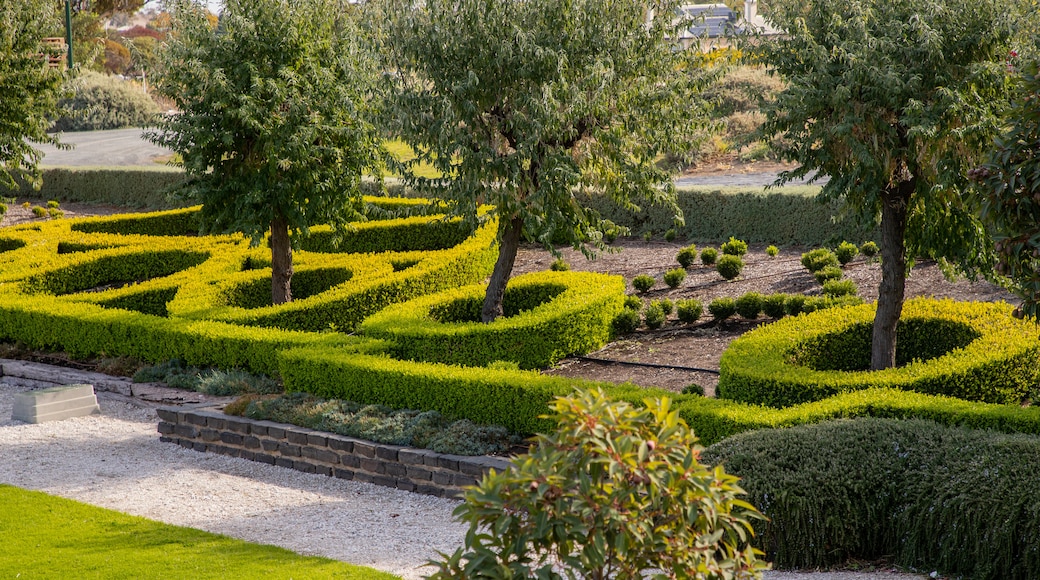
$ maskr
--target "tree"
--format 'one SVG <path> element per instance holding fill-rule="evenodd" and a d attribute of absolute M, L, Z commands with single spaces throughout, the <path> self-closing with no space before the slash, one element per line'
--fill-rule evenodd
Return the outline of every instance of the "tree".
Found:
<path fill-rule="evenodd" d="M 654 164 L 663 152 L 694 150 L 709 123 L 697 95 L 709 76 L 692 62 L 701 55 L 680 51 L 669 41 L 683 25 L 676 18 L 678 3 L 667 0 L 534 0 L 489 2 L 485 0 L 390 0 L 387 18 L 392 22 L 386 40 L 395 73 L 395 130 L 420 154 L 415 161 L 431 163 L 447 177 L 440 180 L 410 179 L 415 186 L 452 201 L 453 211 L 475 226 L 483 203 L 491 204 L 498 219 L 500 250 L 483 303 L 482 318 L 486 323 L 502 315 L 502 299 L 522 237 L 550 246 L 555 240 L 570 243 L 591 253 L 601 245 L 604 222 L 575 195 L 578 190 L 607 195 L 624 206 L 635 207 L 634 199 L 669 204 L 678 213 L 668 172 Z"/>
<path fill-rule="evenodd" d="M 895 366 L 896 331 L 902 308 L 906 274 L 914 257 L 922 256 L 953 261 L 969 278 L 993 270 L 992 243 L 979 219 L 967 172 L 978 163 L 1000 126 L 999 114 L 1007 102 L 1006 56 L 1011 31 L 1006 0 L 853 0 L 838 3 L 826 0 L 774 4 L 771 19 L 788 34 L 782 39 L 761 45 L 762 58 L 789 84 L 766 109 L 765 134 L 786 137 L 779 153 L 801 165 L 782 175 L 778 183 L 813 174 L 830 177 L 820 194 L 825 198 L 841 198 L 860 218 L 874 223 L 880 215 L 882 274 L 872 339 L 871 368 L 875 370 Z"/>
<path fill-rule="evenodd" d="M 0 186 L 6 189 L 17 189 L 15 177 L 24 176 L 37 187 L 41 178 L 37 167 L 42 154 L 29 143 L 42 143 L 57 144 L 57 140 L 46 132 L 56 111 L 64 79 L 61 70 L 47 67 L 42 39 L 51 30 L 56 30 L 59 22 L 56 3 L 46 0 L 5 0 L 0 6 L 0 96 L 0 167 Z"/>
<path fill-rule="evenodd" d="M 1024 300 L 1020 313 L 1033 318 L 1037 318 L 1040 305 L 1040 67 L 1035 59 L 1024 63 L 1013 62 L 1021 67 L 1017 97 L 1007 117 L 1010 123 L 1005 133 L 998 138 L 986 164 L 974 172 L 984 189 L 983 218 L 995 228 L 996 246 L 1000 259 L 997 270 L 1011 281 L 1010 288 Z"/>
<path fill-rule="evenodd" d="M 211 27 L 204 10 L 186 0 L 173 4 L 174 28 L 165 51 L 157 89 L 173 101 L 181 112 L 164 117 L 159 130 L 149 134 L 152 141 L 180 153 L 189 181 L 182 192 L 185 197 L 203 203 L 202 215 L 206 230 L 243 232 L 258 244 L 269 229 L 272 255 L 272 302 L 278 304 L 291 301 L 292 247 L 315 224 L 330 224 L 340 228 L 359 216 L 361 171 L 381 163 L 381 141 L 370 119 L 374 116 L 371 88 L 376 77 L 346 0 L 227 0 L 218 27 Z"/>

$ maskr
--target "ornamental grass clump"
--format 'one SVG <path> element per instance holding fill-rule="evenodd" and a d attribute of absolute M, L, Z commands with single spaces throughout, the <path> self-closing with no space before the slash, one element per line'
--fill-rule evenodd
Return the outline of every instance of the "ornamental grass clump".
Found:
<path fill-rule="evenodd" d="M 767 566 L 750 542 L 755 533 L 751 523 L 762 518 L 754 507 L 738 498 L 745 492 L 721 466 L 710 470 L 697 460 L 703 449 L 694 434 L 670 407 L 669 399 L 646 399 L 644 408 L 610 400 L 599 390 L 556 399 L 551 418 L 559 427 L 552 434 L 538 435 L 531 453 L 514 458 L 511 469 L 487 474 L 478 486 L 466 492 L 463 504 L 454 511 L 458 519 L 469 524 L 464 546 L 430 564 L 436 568 L 431 580 L 484 577 L 535 578 L 759 578 Z"/>

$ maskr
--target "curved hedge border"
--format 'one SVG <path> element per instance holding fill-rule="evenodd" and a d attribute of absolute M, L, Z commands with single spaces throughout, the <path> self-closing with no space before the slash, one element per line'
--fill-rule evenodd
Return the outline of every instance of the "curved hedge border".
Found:
<path fill-rule="evenodd" d="M 479 322 L 479 308 L 485 292 L 485 285 L 473 285 L 422 297 L 389 307 L 368 318 L 359 328 L 361 334 L 389 340 L 392 344 L 391 351 L 396 357 L 413 360 L 480 367 L 495 361 L 513 361 L 526 370 L 550 366 L 567 355 L 588 352 L 600 347 L 609 340 L 612 319 L 622 310 L 625 287 L 624 278 L 599 274 L 571 272 L 539 272 L 516 277 L 508 282 L 504 306 L 507 315 L 487 324 Z M 466 322 L 439 322 L 432 313 L 448 307 L 470 311 Z"/>
<path fill-rule="evenodd" d="M 796 362 L 801 354 L 814 351 L 821 342 L 858 325 L 868 324 L 873 320 L 875 305 L 867 305 L 829 310 L 782 320 L 755 330 L 734 341 L 722 356 L 720 378 L 717 393 L 720 398 L 779 407 L 823 399 L 837 394 L 872 388 L 890 388 L 957 397 L 964 400 L 1018 405 L 1040 381 L 1040 343 L 1035 325 L 1012 318 L 1010 305 L 1000 303 L 960 303 L 949 300 L 916 299 L 905 302 L 902 318 L 906 321 L 933 320 L 969 327 L 978 337 L 963 347 L 928 361 L 914 361 L 904 366 L 875 372 L 851 372 L 813 369 Z M 830 354 L 841 357 L 845 352 Z"/>

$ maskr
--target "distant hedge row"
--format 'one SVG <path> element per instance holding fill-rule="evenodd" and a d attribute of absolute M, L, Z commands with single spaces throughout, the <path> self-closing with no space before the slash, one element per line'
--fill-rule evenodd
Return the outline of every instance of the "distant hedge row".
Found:
<path fill-rule="evenodd" d="M 852 220 L 837 220 L 843 211 L 841 201 L 822 203 L 814 199 L 820 188 L 813 186 L 791 186 L 767 190 L 760 187 L 720 187 L 698 186 L 679 189 L 677 200 L 685 219 L 685 225 L 677 228 L 669 211 L 662 207 L 643 207 L 641 212 L 633 212 L 619 207 L 609 199 L 597 196 L 581 200 L 606 219 L 631 228 L 633 236 L 641 236 L 648 232 L 659 236 L 674 228 L 679 237 L 700 242 L 721 242 L 732 236 L 753 243 L 823 245 L 843 240 L 867 240 L 879 237 L 875 229 L 859 226 Z M 17 194 L 22 197 L 38 197 L 66 202 L 104 203 L 130 208 L 167 209 L 184 207 L 184 203 L 168 196 L 168 191 L 183 182 L 185 177 L 182 171 L 175 167 L 157 166 L 145 168 L 43 168 L 43 185 L 41 191 L 35 192 L 25 185 Z M 373 182 L 366 182 L 364 194 L 373 196 L 412 197 L 417 195 L 395 181 L 390 180 L 381 188 Z"/>

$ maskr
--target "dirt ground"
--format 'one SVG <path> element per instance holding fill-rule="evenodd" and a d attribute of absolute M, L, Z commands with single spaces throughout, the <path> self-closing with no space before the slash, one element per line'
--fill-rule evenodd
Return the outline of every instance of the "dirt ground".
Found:
<path fill-rule="evenodd" d="M 733 339 L 768 320 L 747 321 L 737 318 L 718 324 L 712 323 L 706 311 L 700 322 L 693 325 L 680 324 L 673 313 L 663 327 L 657 330 L 642 329 L 583 357 L 567 358 L 545 373 L 556 375 L 660 387 L 678 392 L 691 383 L 701 385 L 709 396 L 714 394 L 721 354 Z M 737 297 L 752 290 L 765 294 L 780 292 L 820 295 L 821 287 L 799 261 L 801 253 L 810 249 L 805 247 L 783 247 L 776 258 L 765 255 L 765 245 L 750 245 L 742 275 L 733 281 L 726 281 L 711 267 L 698 264 L 689 269 L 685 281 L 676 289 L 669 289 L 662 280 L 665 272 L 679 266 L 674 257 L 687 242 L 644 241 L 640 239 L 621 239 L 612 246 L 613 252 L 602 253 L 594 260 L 587 260 L 581 253 L 569 248 L 559 250 L 574 270 L 615 274 L 625 278 L 629 293 L 635 293 L 630 281 L 638 274 L 649 274 L 658 282 L 643 298 L 647 300 L 696 298 L 706 306 L 713 299 L 724 296 Z M 985 282 L 947 281 L 934 263 L 917 264 L 907 282 L 906 297 L 927 296 L 965 300 L 1014 302 L 1014 297 L 999 287 Z M 865 301 L 876 300 L 880 274 L 880 265 L 860 256 L 845 267 L 846 277 L 856 282 Z M 548 269 L 555 259 L 549 252 L 539 247 L 525 246 L 519 251 L 513 275 Z M 122 213 L 128 210 L 112 206 L 69 203 L 60 205 L 66 218 Z M 40 220 L 21 204 L 25 199 L 10 204 L 0 226 L 8 226 Z M 589 359 L 642 363 L 685 368 L 659 368 L 593 361 Z M 698 172 L 733 171 L 733 165 L 721 168 L 705 167 Z M 31 205 L 46 205 L 46 201 L 33 199 Z"/>

